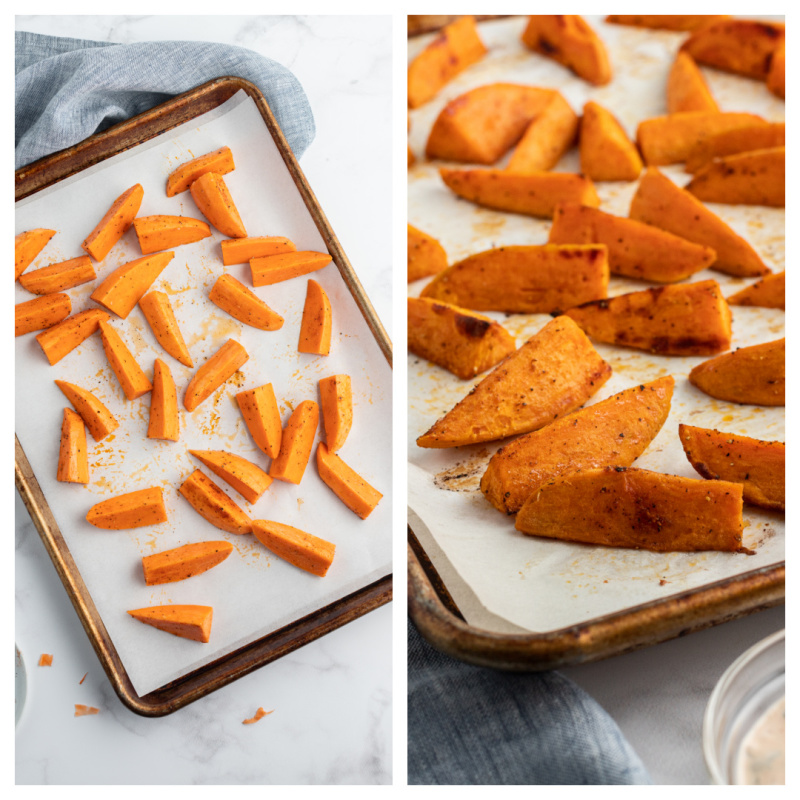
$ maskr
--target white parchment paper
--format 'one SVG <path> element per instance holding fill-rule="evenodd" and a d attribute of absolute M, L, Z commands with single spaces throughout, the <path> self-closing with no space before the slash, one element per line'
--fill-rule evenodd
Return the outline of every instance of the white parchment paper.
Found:
<path fill-rule="evenodd" d="M 280 331 L 265 332 L 240 324 L 208 300 L 209 289 L 225 270 L 252 287 L 248 264 L 223 267 L 219 242 L 225 237 L 212 227 L 212 238 L 175 248 L 175 257 L 151 287 L 168 293 L 196 369 L 186 368 L 162 350 L 137 305 L 126 320 L 110 320 L 150 378 L 156 356 L 167 362 L 177 385 L 182 433 L 178 443 L 146 439 L 150 394 L 129 403 L 110 368 L 96 334 L 54 366 L 48 363 L 32 333 L 16 340 L 16 432 L 136 691 L 142 695 L 365 586 L 391 572 L 391 371 L 333 263 L 316 273 L 253 291 L 286 320 Z M 232 149 L 237 169 L 224 177 L 250 235 L 286 235 L 302 250 L 325 251 L 325 246 L 252 100 L 241 92 L 217 109 L 16 204 L 16 232 L 45 226 L 58 232 L 28 270 L 84 254 L 79 245 L 118 195 L 138 181 L 145 189 L 139 215 L 168 214 L 203 218 L 188 192 L 168 199 L 165 193 L 166 176 L 180 163 L 227 144 Z M 285 424 L 293 408 L 305 398 L 319 402 L 318 379 L 338 372 L 351 375 L 353 392 L 353 428 L 339 455 L 385 496 L 367 521 L 354 515 L 319 478 L 314 463 L 316 441 L 323 440 L 321 422 L 309 465 L 299 486 L 276 481 L 253 506 L 189 455 L 188 449 L 222 449 L 239 454 L 268 470 L 268 460 L 252 442 L 234 399 L 235 392 L 272 382 Z M 284 522 L 336 543 L 336 557 L 325 579 L 309 575 L 268 552 L 252 535 L 238 536 L 221 531 L 201 518 L 177 491 L 194 468 L 203 468 L 252 518 Z M 87 487 L 55 481 L 62 411 L 70 405 L 53 381 L 62 379 L 93 391 L 120 421 L 118 430 L 98 444 L 87 434 L 91 480 Z M 147 588 L 142 578 L 141 557 L 192 542 L 227 538 L 235 546 L 230 558 L 211 571 L 179 583 Z M 115 495 L 152 486 L 162 486 L 169 516 L 167 523 L 128 531 L 103 531 L 84 520 L 90 506 Z M 126 610 L 167 603 L 213 605 L 214 617 L 210 643 L 201 644 L 171 636 L 134 621 Z M 190 414 L 182 406 L 183 391 L 198 367 L 230 338 L 242 343 L 250 358 L 228 382 Z M 330 356 L 320 357 L 296 352 L 308 277 L 318 281 L 329 296 L 333 312 L 333 335 Z M 118 266 L 142 255 L 132 227 L 97 268 L 98 282 Z M 75 312 L 97 305 L 88 298 L 97 282 L 69 290 Z M 17 303 L 32 297 L 17 284 Z"/>

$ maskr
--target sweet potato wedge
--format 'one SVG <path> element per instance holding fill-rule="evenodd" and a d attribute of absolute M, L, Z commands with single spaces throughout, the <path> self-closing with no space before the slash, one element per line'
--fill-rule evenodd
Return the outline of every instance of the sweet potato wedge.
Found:
<path fill-rule="evenodd" d="M 329 254 L 310 251 L 298 251 L 274 255 L 257 257 L 250 260 L 250 264 L 253 286 L 256 287 L 273 284 L 311 273 L 324 268 L 333 260 Z"/>
<path fill-rule="evenodd" d="M 435 39 L 413 59 L 408 68 L 408 107 L 417 108 L 435 97 L 441 89 L 455 77 L 484 56 L 487 50 L 481 39 L 475 24 L 475 17 L 467 15 L 459 18 L 443 28 Z"/>
<path fill-rule="evenodd" d="M 525 534 L 605 546 L 642 549 L 660 552 L 689 552 L 710 550 L 753 553 L 742 545 L 742 494 L 740 485 L 724 481 L 703 481 L 632 468 L 608 466 L 574 472 L 546 483 L 529 497 L 517 515 L 515 527 Z"/>
<path fill-rule="evenodd" d="M 101 309 L 91 308 L 70 316 L 36 336 L 37 341 L 51 365 L 57 363 L 99 329 L 99 321 L 109 319 L 109 314 Z"/>
<path fill-rule="evenodd" d="M 296 245 L 286 237 L 278 236 L 262 236 L 260 237 L 250 237 L 224 240 L 220 243 L 222 254 L 223 264 L 227 266 L 242 263 L 247 263 L 253 258 L 292 252 L 296 252 Z"/>
<path fill-rule="evenodd" d="M 209 299 L 216 305 L 234 318 L 247 325 L 261 330 L 272 331 L 280 329 L 285 320 L 243 284 L 230 274 L 223 274 L 216 281 L 209 295 Z"/>
<path fill-rule="evenodd" d="M 785 510 L 785 444 L 777 441 L 763 441 L 740 435 L 680 424 L 679 436 L 688 460 L 696 471 L 706 479 L 727 481 L 742 484 L 744 502 L 769 509 Z"/>
<path fill-rule="evenodd" d="M 474 387 L 458 404 L 417 439 L 417 446 L 439 448 L 459 446 L 494 440 L 539 429 L 583 405 L 611 377 L 611 367 L 600 356 L 580 328 L 569 317 L 559 317 L 546 325 Z"/>
<path fill-rule="evenodd" d="M 324 577 L 329 569 L 335 555 L 335 545 L 332 543 L 288 525 L 266 520 L 254 520 L 253 525 L 253 534 L 264 546 L 276 555 L 297 567 L 317 576 Z"/>
<path fill-rule="evenodd" d="M 92 393 L 76 385 L 60 380 L 55 380 L 56 384 L 80 416 L 96 442 L 100 441 L 117 429 L 119 423 L 104 404 Z"/>
<path fill-rule="evenodd" d="M 211 232 L 208 223 L 194 218 L 168 215 L 153 215 L 134 219 L 133 224 L 138 240 L 141 252 L 146 255 L 163 250 L 168 250 L 181 245 L 193 243 L 211 236 Z"/>
<path fill-rule="evenodd" d="M 104 351 L 109 363 L 119 382 L 128 400 L 133 400 L 152 390 L 152 384 L 139 365 L 117 331 L 106 321 L 100 321 L 99 328 Z"/>
<path fill-rule="evenodd" d="M 84 241 L 81 246 L 84 251 L 98 262 L 102 261 L 122 236 L 130 227 L 139 210 L 143 197 L 143 188 L 140 184 L 136 184 L 125 191 L 117 198 L 97 225 Z"/>
<path fill-rule="evenodd" d="M 663 425 L 669 413 L 675 379 L 668 375 L 647 384 L 634 386 L 595 404 L 554 421 L 542 429 L 526 434 L 498 450 L 492 458 L 481 480 L 481 490 L 492 505 L 509 514 L 516 513 L 527 499 L 547 483 L 568 472 L 608 466 L 627 467 L 644 452 Z"/>
<path fill-rule="evenodd" d="M 785 338 L 774 341 L 737 349 L 704 362 L 693 368 L 689 375 L 689 381 L 700 390 L 715 398 L 736 403 L 772 406 L 785 406 Z"/>
<path fill-rule="evenodd" d="M 153 377 L 153 386 L 151 395 L 150 410 L 147 438 L 174 441 L 179 441 L 180 427 L 176 387 L 170 371 L 168 365 L 160 359 L 155 359 Z"/>
<path fill-rule="evenodd" d="M 727 298 L 728 305 L 755 306 L 761 307 L 785 309 L 785 271 L 780 273 L 768 275 Z"/>
<path fill-rule="evenodd" d="M 159 291 L 153 291 L 144 295 L 139 302 L 139 306 L 150 326 L 157 341 L 166 352 L 185 366 L 193 367 L 193 363 L 183 337 L 177 323 L 168 295 Z"/>
<path fill-rule="evenodd" d="M 332 453 L 336 453 L 344 444 L 352 426 L 353 412 L 351 382 L 350 376 L 345 374 L 337 374 L 319 380 L 320 404 L 323 423 L 328 450 Z"/>
<path fill-rule="evenodd" d="M 153 487 L 119 495 L 96 504 L 89 511 L 86 517 L 87 521 L 96 527 L 109 530 L 122 530 L 138 528 L 166 522 L 168 518 L 161 487 Z"/>
<path fill-rule="evenodd" d="M 309 279 L 307 286 L 307 290 L 300 330 L 298 348 L 298 352 L 326 356 L 330 353 L 332 325 L 332 311 L 329 299 L 323 288 L 316 281 Z"/>
<path fill-rule="evenodd" d="M 691 150 L 684 166 L 686 172 L 693 173 L 714 159 L 750 151 L 776 147 L 781 147 L 785 145 L 785 123 L 763 122 L 729 130 L 706 139 Z"/>
<path fill-rule="evenodd" d="M 667 109 L 669 114 L 675 114 L 683 112 L 719 112 L 720 110 L 698 66 L 689 54 L 685 52 L 678 52 L 670 70 L 667 83 Z"/>
<path fill-rule="evenodd" d="M 785 44 L 774 51 L 772 57 L 766 82 L 768 90 L 780 98 L 785 98 Z"/>
<path fill-rule="evenodd" d="M 90 482 L 85 426 L 82 418 L 71 409 L 64 407 L 57 472 L 57 481 L 85 484 Z"/>
<path fill-rule="evenodd" d="M 213 172 L 219 175 L 227 174 L 235 169 L 232 153 L 229 147 L 224 146 L 214 151 L 193 159 L 180 165 L 168 177 L 166 187 L 166 196 L 171 197 L 188 190 L 195 181 L 207 172 Z"/>
<path fill-rule="evenodd" d="M 319 420 L 319 409 L 317 403 L 307 400 L 301 402 L 293 412 L 282 435 L 280 453 L 271 463 L 269 473 L 270 477 L 293 484 L 300 484 L 310 456 Z"/>
<path fill-rule="evenodd" d="M 609 276 L 606 247 L 602 245 L 544 245 L 540 246 L 513 246 L 498 248 L 473 255 L 453 265 L 433 279 L 424 289 L 421 296 L 476 310 L 493 310 L 511 313 L 549 313 L 563 310 L 587 301 L 606 297 Z"/>
<path fill-rule="evenodd" d="M 195 510 L 211 524 L 220 529 L 239 535 L 246 534 L 252 532 L 252 522 L 248 515 L 211 479 L 197 468 L 180 486 L 179 491 Z"/>
<path fill-rule="evenodd" d="M 172 604 L 131 610 L 126 612 L 135 619 L 141 622 L 173 635 L 203 643 L 209 643 L 211 630 L 213 613 L 213 608 L 208 606 L 192 605 L 176 605 Z"/>
<path fill-rule="evenodd" d="M 234 375 L 237 370 L 247 361 L 249 357 L 245 349 L 235 340 L 229 339 L 224 345 L 199 368 L 191 380 L 184 393 L 184 407 L 189 411 L 193 411 L 218 388 Z"/>
<path fill-rule="evenodd" d="M 19 233 L 15 237 L 15 280 L 17 280 L 43 249 L 56 232 L 55 230 L 40 228 Z"/>
<path fill-rule="evenodd" d="M 174 257 L 174 253 L 169 251 L 136 259 L 121 266 L 108 275 L 95 289 L 90 296 L 94 300 L 121 318 L 125 319 Z"/>
<path fill-rule="evenodd" d="M 655 168 L 649 168 L 644 174 L 631 204 L 629 216 L 633 219 L 655 226 L 696 243 L 712 248 L 718 255 L 711 268 L 728 274 L 743 277 L 753 277 L 767 274 L 771 271 L 747 241 L 737 234 L 699 200 L 675 184 Z"/>
<path fill-rule="evenodd" d="M 345 505 L 362 519 L 366 519 L 372 512 L 384 495 L 373 487 L 349 466 L 335 453 L 331 452 L 323 442 L 319 442 L 316 457 L 317 468 L 321 478 L 342 501 Z"/>
<path fill-rule="evenodd" d="M 221 450 L 190 450 L 191 455 L 199 460 L 213 472 L 231 486 L 251 504 L 257 502 L 272 483 L 272 479 L 261 469 L 243 457 Z"/>
<path fill-rule="evenodd" d="M 72 308 L 70 297 L 63 293 L 55 293 L 42 296 L 15 305 L 15 337 L 35 331 L 49 328 L 64 320 L 70 315 Z"/>
<path fill-rule="evenodd" d="M 89 256 L 84 255 L 76 258 L 44 267 L 22 275 L 19 280 L 24 289 L 38 295 L 44 295 L 61 292 L 96 279 L 96 272 Z"/>
<path fill-rule="evenodd" d="M 643 163 L 635 145 L 628 137 L 622 126 L 612 113 L 598 104 L 590 101 L 585 104 L 580 129 L 580 154 L 581 172 L 593 181 L 632 181 L 637 179 L 643 168 Z"/>
<path fill-rule="evenodd" d="M 731 15 L 607 15 L 604 22 L 616 24 L 654 29 L 661 29 L 675 31 L 692 31 L 721 19 L 727 19 Z"/>
<path fill-rule="evenodd" d="M 447 268 L 447 256 L 442 246 L 437 240 L 409 224 L 407 228 L 407 282 L 409 283 L 437 273 Z"/>
<path fill-rule="evenodd" d="M 212 172 L 205 172 L 190 185 L 190 192 L 198 208 L 208 221 L 222 233 L 231 238 L 243 238 L 247 236 L 247 232 L 228 188 L 222 175 Z"/>
<path fill-rule="evenodd" d="M 514 337 L 498 323 L 481 314 L 447 303 L 426 298 L 408 298 L 408 350 L 441 366 L 462 379 L 468 379 L 496 365 L 516 349 Z"/>
<path fill-rule="evenodd" d="M 280 450 L 282 434 L 282 428 L 280 414 L 273 388 L 271 383 L 256 388 L 242 391 L 235 396 L 247 428 L 256 444 L 263 452 L 271 458 L 276 458 Z"/>
<path fill-rule="evenodd" d="M 228 541 L 207 541 L 189 544 L 151 555 L 142 557 L 143 574 L 146 585 L 150 586 L 181 581 L 205 572 L 223 562 L 231 553 L 234 547 Z"/>

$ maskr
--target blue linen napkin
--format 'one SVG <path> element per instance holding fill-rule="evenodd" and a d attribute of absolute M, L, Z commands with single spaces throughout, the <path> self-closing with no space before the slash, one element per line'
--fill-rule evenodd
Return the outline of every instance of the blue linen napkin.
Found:
<path fill-rule="evenodd" d="M 469 665 L 446 656 L 425 642 L 409 619 L 408 628 L 408 784 L 413 785 L 518 785 L 522 784 L 563 785 L 652 784 L 647 771 L 610 716 L 584 691 L 557 672 L 526 674 L 503 672 Z"/>
<path fill-rule="evenodd" d="M 244 48 L 209 42 L 170 41 L 137 43 L 121 45 L 17 31 L 15 35 L 16 76 L 15 99 L 15 169 L 73 145 L 90 136 L 214 78 L 229 76 L 244 78 L 255 84 L 264 95 L 296 157 L 300 157 L 313 140 L 315 132 L 314 119 L 302 86 L 290 71 L 276 62 Z"/>

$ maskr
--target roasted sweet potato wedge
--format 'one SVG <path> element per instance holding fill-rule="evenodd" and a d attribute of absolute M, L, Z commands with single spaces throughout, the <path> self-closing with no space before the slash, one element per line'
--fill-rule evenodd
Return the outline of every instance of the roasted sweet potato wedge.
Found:
<path fill-rule="evenodd" d="M 80 416 L 71 409 L 64 407 L 57 471 L 57 481 L 64 482 L 86 484 L 90 482 L 85 426 Z"/>
<path fill-rule="evenodd" d="M 166 522 L 168 518 L 163 499 L 163 491 L 159 486 L 122 494 L 96 504 L 88 512 L 86 518 L 89 523 L 99 528 L 111 530 L 119 530 L 132 529 Z"/>
<path fill-rule="evenodd" d="M 153 439 L 158 439 L 178 442 L 180 433 L 180 419 L 177 401 L 177 390 L 168 365 L 160 359 L 155 359 L 153 377 L 153 386 L 151 395 L 150 410 L 147 437 Z"/>
<path fill-rule="evenodd" d="M 407 261 L 408 283 L 436 274 L 446 269 L 448 265 L 446 253 L 438 240 L 414 227 L 409 224 L 407 234 Z"/>
<path fill-rule="evenodd" d="M 236 319 L 245 324 L 258 329 L 268 331 L 280 330 L 285 320 L 242 283 L 230 274 L 223 274 L 216 281 L 209 295 L 209 299 L 217 306 Z"/>
<path fill-rule="evenodd" d="M 684 112 L 719 112 L 720 110 L 698 66 L 689 54 L 685 52 L 679 52 L 676 57 L 670 70 L 667 83 L 667 108 L 669 115 Z"/>
<path fill-rule="evenodd" d="M 55 230 L 40 228 L 19 233 L 15 237 L 15 280 L 17 280 L 43 249 L 56 232 Z"/>
<path fill-rule="evenodd" d="M 192 543 L 143 557 L 142 562 L 145 584 L 151 586 L 180 581 L 205 572 L 221 563 L 231 554 L 233 547 L 229 542 L 221 540 Z"/>
<path fill-rule="evenodd" d="M 632 181 L 637 179 L 643 168 L 642 160 L 635 145 L 628 137 L 622 126 L 612 113 L 598 104 L 590 101 L 585 104 L 580 129 L 580 154 L 581 172 L 593 181 Z"/>
<path fill-rule="evenodd" d="M 343 374 L 337 374 L 319 380 L 320 407 L 328 450 L 332 453 L 336 453 L 345 443 L 352 425 L 353 413 L 351 379 L 349 375 Z"/>
<path fill-rule="evenodd" d="M 246 459 L 235 454 L 221 450 L 188 450 L 192 455 L 199 460 L 213 472 L 231 486 L 251 504 L 257 502 L 272 483 L 272 479 L 260 468 Z"/>
<path fill-rule="evenodd" d="M 134 619 L 168 633 L 195 641 L 207 643 L 210 639 L 213 611 L 213 607 L 196 605 L 180 605 L 172 604 L 138 609 L 127 611 Z"/>
<path fill-rule="evenodd" d="M 185 390 L 184 397 L 184 407 L 189 411 L 193 411 L 203 402 L 218 388 L 234 375 L 239 368 L 248 360 L 249 356 L 245 349 L 235 340 L 230 339 L 198 369 Z"/>
<path fill-rule="evenodd" d="M 74 384 L 59 380 L 55 380 L 56 384 L 81 417 L 95 441 L 100 441 L 117 429 L 119 423 L 104 404 L 92 393 Z"/>
<path fill-rule="evenodd" d="M 604 20 L 609 23 L 655 29 L 661 29 L 675 31 L 692 31 L 721 19 L 727 19 L 731 15 L 608 15 Z"/>
<path fill-rule="evenodd" d="M 264 546 L 276 555 L 297 567 L 320 577 L 324 577 L 331 565 L 335 554 L 335 544 L 288 525 L 267 520 L 254 520 L 253 525 L 253 534 Z"/>
<path fill-rule="evenodd" d="M 279 454 L 282 435 L 282 428 L 280 414 L 272 384 L 267 384 L 256 388 L 242 391 L 236 394 L 236 400 L 248 430 L 257 446 L 267 455 L 271 458 L 275 458 Z"/>
<path fill-rule="evenodd" d="M 128 400 L 133 400 L 152 390 L 152 384 L 137 362 L 117 330 L 112 327 L 107 321 L 100 321 L 99 326 L 103 346 L 109 365 L 117 378 Z"/>
<path fill-rule="evenodd" d="M 23 335 L 34 331 L 47 329 L 65 320 L 71 312 L 72 308 L 71 301 L 68 295 L 64 293 L 58 293 L 41 296 L 15 305 L 15 337 Z"/>
<path fill-rule="evenodd" d="M 193 367 L 193 363 L 178 324 L 168 296 L 165 292 L 153 291 L 143 296 L 139 302 L 139 306 L 148 322 L 158 342 L 167 353 L 186 366 Z"/>
<path fill-rule="evenodd" d="M 102 261 L 122 236 L 130 227 L 139 210 L 143 197 L 143 188 L 140 184 L 136 184 L 125 191 L 117 198 L 97 225 L 81 245 L 85 252 L 97 261 Z"/>
<path fill-rule="evenodd" d="M 778 97 L 785 98 L 785 45 L 780 47 L 773 53 L 768 75 L 766 80 L 767 88 Z"/>
<path fill-rule="evenodd" d="M 252 523 L 249 517 L 217 484 L 198 469 L 193 472 L 183 483 L 179 489 L 180 493 L 200 515 L 217 528 L 239 535 L 252 532 Z"/>
<path fill-rule="evenodd" d="M 694 173 L 700 168 L 714 159 L 746 152 L 776 147 L 781 147 L 785 145 L 785 123 L 764 122 L 733 129 L 713 136 L 705 140 L 692 149 L 685 163 L 685 172 Z"/>
<path fill-rule="evenodd" d="M 54 264 L 26 273 L 19 278 L 20 283 L 26 290 L 39 295 L 44 295 L 61 292 L 96 279 L 96 272 L 89 256 L 85 255 Z"/>
<path fill-rule="evenodd" d="M 319 442 L 316 457 L 317 469 L 322 480 L 342 501 L 346 506 L 361 518 L 365 519 L 369 516 L 380 501 L 384 496 L 347 464 L 335 453 L 330 451 L 324 442 Z"/>
<path fill-rule="evenodd" d="M 193 159 L 180 165 L 167 177 L 166 192 L 168 198 L 188 190 L 193 182 L 207 172 L 213 172 L 219 175 L 227 174 L 234 170 L 235 166 L 231 150 L 226 145 L 216 150 Z"/>
<path fill-rule="evenodd" d="M 785 309 L 785 271 L 780 273 L 768 275 L 758 281 L 727 298 L 728 305 L 754 306 Z"/>
<path fill-rule="evenodd" d="M 143 257 L 127 263 L 110 273 L 92 292 L 91 298 L 121 318 L 125 319 L 174 257 L 174 252 L 168 251 Z"/>
<path fill-rule="evenodd" d="M 138 240 L 141 252 L 145 255 L 163 250 L 169 250 L 181 245 L 193 243 L 211 236 L 210 226 L 204 221 L 188 217 L 165 215 L 153 215 L 134 219 L 133 224 Z"/>
<path fill-rule="evenodd" d="M 66 318 L 36 336 L 37 341 L 51 365 L 55 364 L 85 341 L 90 336 L 98 330 L 100 321 L 109 319 L 109 314 L 101 309 L 91 308 Z"/>

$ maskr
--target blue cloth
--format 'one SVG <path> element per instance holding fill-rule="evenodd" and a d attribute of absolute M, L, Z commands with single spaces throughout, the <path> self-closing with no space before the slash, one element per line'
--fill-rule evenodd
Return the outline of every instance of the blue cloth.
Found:
<path fill-rule="evenodd" d="M 444 655 L 425 642 L 409 620 L 408 643 L 408 784 L 413 785 L 518 785 L 522 784 L 563 785 L 651 784 L 647 770 L 611 718 L 589 695 L 557 672 L 526 674 L 503 672 L 468 665 Z"/>
<path fill-rule="evenodd" d="M 264 95 L 296 157 L 300 157 L 313 140 L 315 132 L 313 116 L 303 89 L 293 74 L 280 64 L 247 49 L 218 43 L 173 41 L 137 43 L 122 45 L 20 32 L 15 33 L 16 76 L 15 101 L 15 164 L 17 168 L 75 144 L 92 135 L 212 79 L 225 76 L 245 78 L 255 84 Z"/>

